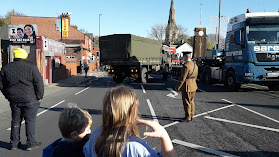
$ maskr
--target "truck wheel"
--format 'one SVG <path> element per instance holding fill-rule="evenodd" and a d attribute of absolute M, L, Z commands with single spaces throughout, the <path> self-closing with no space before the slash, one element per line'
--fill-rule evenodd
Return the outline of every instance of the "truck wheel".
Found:
<path fill-rule="evenodd" d="M 168 66 L 165 66 L 165 70 L 163 71 L 166 71 L 162 73 L 163 77 L 164 81 L 165 80 L 168 78 L 169 68 Z"/>
<path fill-rule="evenodd" d="M 164 72 L 166 73 L 161 74 L 163 75 L 163 79 L 166 80 L 168 77 L 168 73 Z"/>
<path fill-rule="evenodd" d="M 225 85 L 226 87 L 233 91 L 237 91 L 240 87 L 240 84 L 236 83 L 236 77 L 234 72 L 233 71 L 229 71 L 226 76 Z"/>
<path fill-rule="evenodd" d="M 205 82 L 205 74 L 204 69 L 200 69 L 202 70 L 199 70 L 199 74 L 198 75 L 201 82 Z"/>
<path fill-rule="evenodd" d="M 147 71 L 147 70 L 144 66 L 141 70 L 141 82 L 143 83 L 147 83 L 148 76 Z"/>
<path fill-rule="evenodd" d="M 211 73 L 210 69 L 206 69 L 205 72 L 205 77 L 204 75 L 205 81 L 205 83 L 209 85 L 210 84 L 212 84 Z"/>
<path fill-rule="evenodd" d="M 268 85 L 269 90 L 275 91 L 279 91 L 279 85 L 271 84 L 272 85 Z"/>

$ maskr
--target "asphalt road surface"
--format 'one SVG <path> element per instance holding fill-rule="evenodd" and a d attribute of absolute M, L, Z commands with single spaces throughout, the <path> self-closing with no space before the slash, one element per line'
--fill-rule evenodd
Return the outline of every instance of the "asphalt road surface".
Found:
<path fill-rule="evenodd" d="M 279 91 L 270 91 L 265 87 L 254 85 L 243 85 L 240 91 L 236 92 L 230 92 L 221 85 L 207 85 L 200 83 L 198 84 L 199 88 L 195 96 L 196 112 L 193 121 L 188 123 L 178 121 L 184 116 L 184 112 L 182 104 L 181 95 L 173 90 L 177 82 L 177 78 L 169 76 L 168 80 L 163 80 L 161 76 L 157 75 L 153 75 L 146 84 L 138 84 L 132 79 L 125 79 L 123 85 L 129 86 L 135 90 L 140 102 L 139 108 L 140 116 L 145 119 L 153 119 L 159 122 L 168 131 L 178 157 L 191 156 L 191 157 L 208 156 L 279 156 Z M 101 125 L 102 119 L 102 100 L 106 92 L 109 88 L 117 86 L 110 77 L 104 76 L 105 77 L 95 78 L 78 86 L 68 87 L 59 86 L 49 87 L 39 109 L 36 124 L 36 135 L 38 140 L 43 142 L 43 146 L 32 151 L 19 150 L 9 151 L 9 144 L 10 110 L 0 114 L 1 121 L 0 126 L 0 157 L 37 157 L 42 156 L 42 149 L 57 139 L 61 137 L 57 124 L 60 111 L 64 109 L 69 103 L 75 103 L 80 107 L 89 111 L 93 119 L 92 131 Z M 155 149 L 160 150 L 160 140 L 155 138 L 146 138 L 145 140 Z M 26 125 L 22 124 L 22 128 L 21 135 L 23 144 L 26 141 L 24 129 Z M 141 134 L 146 128 L 140 126 Z"/>

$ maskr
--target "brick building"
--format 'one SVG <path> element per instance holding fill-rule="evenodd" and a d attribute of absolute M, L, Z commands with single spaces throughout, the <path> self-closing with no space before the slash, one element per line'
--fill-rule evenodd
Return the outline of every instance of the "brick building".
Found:
<path fill-rule="evenodd" d="M 20 16 L 11 16 L 10 21 L 11 25 L 28 24 L 36 24 L 38 30 L 37 32 L 38 36 L 43 36 L 43 37 L 51 39 L 65 43 L 65 52 L 66 76 L 75 75 L 79 72 L 81 72 L 82 66 L 85 61 L 88 61 L 90 67 L 89 72 L 95 70 L 96 61 L 95 59 L 96 53 L 93 49 L 93 43 L 92 38 L 93 34 L 89 33 L 86 34 L 79 31 L 77 25 L 71 25 L 71 20 L 69 16 L 65 15 L 58 17 L 42 17 Z M 56 24 L 56 20 L 61 18 L 68 19 L 68 37 L 61 37 L 61 28 Z M 59 56 L 63 58 L 63 56 Z M 76 66 L 75 68 L 74 63 Z"/>

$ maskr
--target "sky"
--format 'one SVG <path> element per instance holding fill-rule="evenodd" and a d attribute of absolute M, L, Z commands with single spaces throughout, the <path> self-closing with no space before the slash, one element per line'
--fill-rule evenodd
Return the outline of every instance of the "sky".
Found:
<path fill-rule="evenodd" d="M 7 0 L 0 0 L 0 16 L 4 16 L 9 11 L 13 9 L 28 16 L 47 17 L 57 17 L 63 13 L 71 12 L 71 25 L 77 25 L 79 29 L 81 28 L 86 30 L 95 36 L 99 36 L 99 16 L 100 18 L 100 35 L 121 34 L 133 34 L 138 36 L 147 37 L 152 27 L 157 24 L 167 24 L 169 15 L 171 0 L 78 0 L 29 0 L 24 2 L 21 0 L 15 0 L 11 1 Z M 216 27 L 218 24 L 219 4 L 219 0 L 174 0 L 175 10 L 176 24 L 182 26 L 187 29 L 187 34 L 191 36 L 194 34 L 194 28 L 200 26 L 200 9 L 202 3 L 202 15 L 201 19 L 202 23 L 201 27 L 206 27 L 207 31 L 207 34 L 216 32 Z M 225 17 L 221 21 L 221 33 L 225 34 L 226 29 L 225 26 L 229 18 L 245 13 L 247 8 L 250 8 L 251 12 L 277 12 L 279 8 L 279 0 L 221 0 L 221 16 Z"/>

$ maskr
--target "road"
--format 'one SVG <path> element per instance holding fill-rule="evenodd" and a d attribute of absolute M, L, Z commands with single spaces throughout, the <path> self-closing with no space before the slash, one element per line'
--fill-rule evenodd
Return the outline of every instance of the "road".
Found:
<path fill-rule="evenodd" d="M 162 80 L 160 75 L 155 75 L 145 84 L 140 84 L 136 83 L 131 79 L 125 79 L 123 84 L 134 89 L 139 99 L 140 104 L 139 107 L 140 116 L 145 119 L 153 119 L 159 122 L 168 131 L 174 146 L 177 156 L 181 157 L 188 156 L 275 156 L 279 157 L 279 91 L 270 91 L 265 87 L 253 85 L 248 85 L 242 86 L 241 90 L 237 92 L 231 92 L 227 90 L 221 85 L 206 85 L 198 82 L 199 88 L 195 97 L 196 111 L 193 122 L 177 122 L 184 116 L 184 112 L 181 99 L 181 94 L 173 91 L 177 81 L 177 78 L 171 76 L 166 80 Z M 47 87 L 47 92 L 41 104 L 38 114 L 36 125 L 37 138 L 44 143 L 42 147 L 32 151 L 17 150 L 13 151 L 8 150 L 9 142 L 10 112 L 8 109 L 0 114 L 1 121 L 0 128 L 0 156 L 15 157 L 37 157 L 42 155 L 42 149 L 57 139 L 61 137 L 57 124 L 60 111 L 64 109 L 69 103 L 74 103 L 84 109 L 88 110 L 93 119 L 92 131 L 100 126 L 102 121 L 102 100 L 106 92 L 109 88 L 117 86 L 110 77 L 104 76 L 98 78 L 94 78 L 78 86 L 63 86 Z M 160 150 L 160 140 L 153 138 L 144 139 L 155 149 Z M 23 123 L 21 135 L 23 143 L 25 143 L 25 132 Z M 141 127 L 141 136 L 145 127 Z"/>

